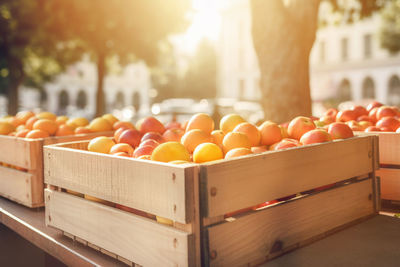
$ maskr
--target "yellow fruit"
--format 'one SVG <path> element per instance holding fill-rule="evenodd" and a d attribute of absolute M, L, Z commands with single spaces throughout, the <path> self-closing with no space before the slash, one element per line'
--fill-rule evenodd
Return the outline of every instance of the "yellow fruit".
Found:
<path fill-rule="evenodd" d="M 68 117 L 66 116 L 59 116 L 56 118 L 56 123 L 59 125 L 67 124 L 65 123 L 68 121 Z"/>
<path fill-rule="evenodd" d="M 221 130 L 226 134 L 229 132 L 233 131 L 234 128 L 239 124 L 245 122 L 245 121 L 242 117 L 237 114 L 228 114 L 223 117 L 220 122 L 220 130 Z"/>
<path fill-rule="evenodd" d="M 89 125 L 89 121 L 86 118 L 80 117 L 76 118 L 74 118 L 69 120 L 69 122 L 75 124 L 77 129 L 78 126 L 79 127 L 83 127 Z"/>
<path fill-rule="evenodd" d="M 39 119 L 46 119 L 50 120 L 55 121 L 57 117 L 56 115 L 50 112 L 43 112 L 39 113 L 35 116 Z"/>
<path fill-rule="evenodd" d="M 111 114 L 106 114 L 101 117 L 103 118 L 110 122 L 112 126 L 113 125 L 118 121 L 119 121 L 116 117 Z"/>
<path fill-rule="evenodd" d="M 168 162 L 177 160 L 190 161 L 190 157 L 189 153 L 186 149 L 181 143 L 177 142 L 167 142 L 157 146 L 153 151 L 151 157 L 152 160 L 157 161 L 164 162 Z"/>
<path fill-rule="evenodd" d="M 16 116 L 19 119 L 24 123 L 26 123 L 27 120 L 32 117 L 36 115 L 31 111 L 21 111 L 17 113 Z"/>
<path fill-rule="evenodd" d="M 111 149 L 112 146 L 116 144 L 114 142 L 111 138 L 103 136 L 99 136 L 101 137 L 97 137 L 91 140 L 88 145 L 88 150 L 92 152 L 95 152 L 104 153 L 108 154 Z"/>
<path fill-rule="evenodd" d="M 193 115 L 189 121 L 186 128 L 186 132 L 187 132 L 194 129 L 199 129 L 208 134 L 212 134 L 211 133 L 214 129 L 214 122 L 212 118 L 207 114 L 203 113 L 200 113 Z"/>
<path fill-rule="evenodd" d="M 173 226 L 173 221 L 169 219 L 158 216 L 156 216 L 156 218 L 157 222 L 163 224 L 171 226 Z"/>
<path fill-rule="evenodd" d="M 223 153 L 220 147 L 217 145 L 213 143 L 205 143 L 198 145 L 194 151 L 193 156 L 193 161 L 196 163 L 200 163 L 223 159 Z"/>
<path fill-rule="evenodd" d="M 251 148 L 251 144 L 248 138 L 245 134 L 238 132 L 230 132 L 224 137 L 223 142 L 223 149 L 225 154 L 230 150 L 236 148 L 246 148 L 250 149 Z"/>
<path fill-rule="evenodd" d="M 194 129 L 187 132 L 183 135 L 181 139 L 181 143 L 185 146 L 189 153 L 193 153 L 193 152 L 197 146 L 203 143 L 206 143 L 214 141 L 213 140 L 212 136 L 199 129 Z"/>
<path fill-rule="evenodd" d="M 10 134 L 10 133 L 15 131 L 15 128 L 13 124 L 6 122 L 0 122 L 0 135 L 6 135 Z"/>
<path fill-rule="evenodd" d="M 112 124 L 107 120 L 103 118 L 95 118 L 95 119 L 91 121 L 88 127 L 88 128 L 94 132 L 99 132 L 112 131 L 113 129 Z"/>

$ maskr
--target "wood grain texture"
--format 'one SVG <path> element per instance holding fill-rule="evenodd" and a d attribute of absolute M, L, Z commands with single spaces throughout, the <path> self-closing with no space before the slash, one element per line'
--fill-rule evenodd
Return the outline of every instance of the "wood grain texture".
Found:
<path fill-rule="evenodd" d="M 89 140 L 99 136 L 103 136 L 112 137 L 114 133 L 113 131 L 110 131 L 106 132 L 98 132 L 94 133 L 82 134 L 70 136 L 56 136 L 45 138 L 43 140 L 43 145 L 48 145 L 64 143 L 69 142 L 74 142 L 86 140 Z"/>
<path fill-rule="evenodd" d="M 146 266 L 192 266 L 194 262 L 189 262 L 189 258 L 188 251 L 193 250 L 194 243 L 191 234 L 166 226 L 157 223 L 149 219 L 141 217 L 113 208 L 93 202 L 61 192 L 45 189 L 46 209 L 46 224 L 65 231 L 104 249 L 123 257 L 133 262 Z"/>
<path fill-rule="evenodd" d="M 256 205 L 263 202 L 283 197 L 357 176 L 366 174 L 373 171 L 373 143 L 374 137 L 361 137 L 351 138 L 346 140 L 308 146 L 257 155 L 249 157 L 207 164 L 201 167 L 203 191 L 202 196 L 206 204 L 205 216 L 213 217 Z"/>
<path fill-rule="evenodd" d="M 187 196 L 186 187 L 187 179 L 193 179 L 193 177 L 185 177 L 186 168 L 195 168 L 195 164 L 188 167 L 181 165 L 174 166 L 167 164 L 130 158 L 124 158 L 111 155 L 96 153 L 59 146 L 47 146 L 45 150 L 45 183 L 93 196 L 98 198 L 144 211 L 182 223 L 190 223 L 194 214 L 188 211 L 190 205 L 194 205 L 192 200 L 193 194 Z"/>
<path fill-rule="evenodd" d="M 213 252 L 216 258 L 210 260 L 210 266 L 245 266 L 249 263 L 266 260 L 269 255 L 294 246 L 301 241 L 306 240 L 337 227 L 366 216 L 374 214 L 373 202 L 369 197 L 372 192 L 372 178 L 361 182 L 355 183 L 317 194 L 242 217 L 234 221 L 213 226 L 208 228 L 209 248 L 210 256 Z"/>
<path fill-rule="evenodd" d="M 3 167 L 0 166 L 0 195 L 16 202 L 24 205 L 30 207 L 36 207 L 39 205 L 43 205 L 43 196 L 40 202 L 33 202 L 32 197 L 33 192 L 31 187 L 32 181 L 36 179 L 34 175 L 30 173 L 16 170 L 11 168 Z"/>
<path fill-rule="evenodd" d="M 3 162 L 9 164 L 27 169 L 37 169 L 36 165 L 35 157 L 32 157 L 32 154 L 36 156 L 35 153 L 39 153 L 42 145 L 42 139 L 35 140 L 15 137 L 10 136 L 6 136 L 0 135 L 0 145 L 2 152 L 0 155 L 0 162 Z"/>
<path fill-rule="evenodd" d="M 377 173 L 376 175 L 381 177 L 380 178 L 381 194 L 381 198 L 387 200 L 393 200 L 400 201 L 400 169 L 381 168 Z"/>

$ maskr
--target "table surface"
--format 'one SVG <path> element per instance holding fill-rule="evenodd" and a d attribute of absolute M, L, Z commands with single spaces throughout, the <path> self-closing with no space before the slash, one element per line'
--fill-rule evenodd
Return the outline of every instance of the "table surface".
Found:
<path fill-rule="evenodd" d="M 284 255 L 263 265 L 263 267 L 286 266 L 322 266 L 326 267 L 333 266 L 400 266 L 400 218 L 393 217 L 393 213 L 385 213 L 385 215 L 376 216 L 361 223 L 341 231 L 309 245 Z M 92 266 L 96 265 L 107 266 L 127 266 L 117 260 L 91 248 L 83 245 L 64 236 L 59 230 L 45 226 L 44 217 L 44 208 L 36 209 L 30 209 L 14 203 L 0 196 L 0 222 L 41 249 L 69 266 Z"/>

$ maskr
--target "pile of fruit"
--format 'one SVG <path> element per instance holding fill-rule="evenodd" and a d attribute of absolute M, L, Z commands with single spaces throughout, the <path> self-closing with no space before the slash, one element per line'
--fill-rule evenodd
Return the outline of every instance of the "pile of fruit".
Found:
<path fill-rule="evenodd" d="M 109 114 L 103 115 L 102 117 L 96 118 L 90 122 L 86 118 L 80 117 L 71 119 L 66 116 L 57 116 L 50 112 L 41 112 L 37 114 L 30 111 L 22 111 L 13 116 L 8 116 L 0 119 L 0 135 L 6 135 L 32 139 L 49 137 L 50 136 L 66 136 L 99 132 L 113 131 L 113 124 L 118 121 L 113 115 Z"/>
<path fill-rule="evenodd" d="M 226 115 L 221 119 L 218 130 L 215 129 L 215 123 L 209 115 L 200 112 L 183 124 L 176 122 L 171 122 L 165 126 L 154 117 L 144 118 L 137 122 L 136 127 L 128 122 L 121 122 L 114 124 L 115 133 L 114 138 L 98 137 L 90 141 L 88 147 L 89 151 L 163 162 L 169 162 L 178 164 L 188 162 L 200 163 L 223 159 L 229 159 L 241 156 L 260 153 L 269 150 L 276 150 L 310 144 L 326 142 L 336 139 L 345 139 L 353 136 L 353 132 L 347 124 L 339 122 L 331 124 L 327 129 L 319 128 L 314 123 L 312 118 L 304 117 L 297 117 L 289 123 L 279 125 L 270 121 L 266 121 L 257 126 L 247 122 L 239 115 L 235 114 Z"/>
<path fill-rule="evenodd" d="M 315 123 L 321 127 L 325 127 L 335 121 L 344 122 L 354 131 L 377 132 L 395 132 L 400 133 L 400 111 L 398 107 L 392 106 L 386 106 L 376 101 L 370 102 L 366 108 L 358 105 L 353 106 L 349 109 L 340 111 L 336 109 L 330 109 Z"/>

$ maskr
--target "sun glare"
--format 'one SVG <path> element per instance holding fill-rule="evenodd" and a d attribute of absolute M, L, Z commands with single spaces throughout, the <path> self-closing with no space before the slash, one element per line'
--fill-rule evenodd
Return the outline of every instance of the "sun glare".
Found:
<path fill-rule="evenodd" d="M 194 11 L 191 18 L 190 18 L 192 22 L 184 35 L 182 40 L 181 47 L 185 52 L 192 53 L 196 50 L 197 44 L 204 38 L 208 39 L 212 41 L 216 41 L 218 37 L 220 26 L 220 15 L 217 4 L 218 1 L 212 0 L 193 0 L 192 5 Z"/>

